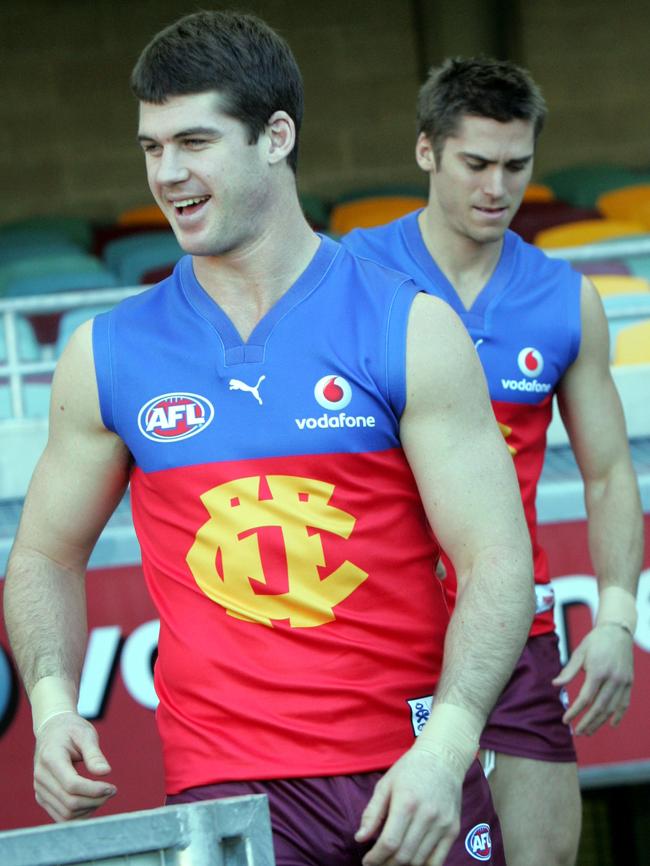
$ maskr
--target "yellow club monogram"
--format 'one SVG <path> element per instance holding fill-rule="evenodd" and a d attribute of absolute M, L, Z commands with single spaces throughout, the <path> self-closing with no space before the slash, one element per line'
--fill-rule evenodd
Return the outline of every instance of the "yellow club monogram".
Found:
<path fill-rule="evenodd" d="M 230 615 L 239 619 L 273 626 L 273 620 L 289 620 L 291 627 L 313 627 L 335 620 L 334 608 L 360 586 L 369 575 L 347 560 L 322 579 L 317 566 L 326 566 L 320 532 L 327 531 L 345 539 L 349 538 L 356 522 L 353 516 L 329 504 L 335 486 L 318 480 L 284 475 L 271 475 L 264 478 L 271 498 L 260 498 L 261 477 L 255 476 L 236 480 L 212 488 L 200 497 L 211 517 L 198 531 L 186 560 L 198 585 L 207 596 L 225 608 Z M 267 586 L 257 531 L 267 527 L 279 527 L 283 535 L 289 591 L 273 594 L 256 593 L 252 581 Z"/>
<path fill-rule="evenodd" d="M 509 444 L 507 440 L 511 436 L 512 432 L 512 427 L 500 422 L 497 422 L 500 430 L 503 436 L 506 441 L 507 446 L 510 453 L 513 457 L 517 455 L 517 450 L 513 446 Z"/>

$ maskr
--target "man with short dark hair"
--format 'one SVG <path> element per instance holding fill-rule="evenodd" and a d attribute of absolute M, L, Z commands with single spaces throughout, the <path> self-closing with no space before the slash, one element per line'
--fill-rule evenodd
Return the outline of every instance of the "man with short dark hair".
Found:
<path fill-rule="evenodd" d="M 236 13 L 204 12 L 185 18 L 158 34 L 139 59 L 132 81 L 140 102 L 139 134 L 151 190 L 186 252 L 171 277 L 78 329 L 62 356 L 54 378 L 49 440 L 31 484 L 9 566 L 4 597 L 8 632 L 32 705 L 36 738 L 35 785 L 37 799 L 56 821 L 89 814 L 117 791 L 102 779 L 110 772 L 93 727 L 76 713 L 77 687 L 86 638 L 84 576 L 88 555 L 128 482 L 146 582 L 162 620 L 155 674 L 168 803 L 257 792 L 268 794 L 278 866 L 374 866 L 391 863 L 461 866 L 477 858 L 503 864 L 501 838 L 477 755 L 479 730 L 523 647 L 533 608 L 530 548 L 511 459 L 493 420 L 479 364 L 462 325 L 447 305 L 421 292 L 409 278 L 348 254 L 339 244 L 313 234 L 299 207 L 293 159 L 303 107 L 299 71 L 285 43 L 260 20 Z M 459 598 L 452 620 L 434 570 L 440 544 L 448 551 L 458 574 Z"/>
<path fill-rule="evenodd" d="M 431 71 L 418 97 L 417 163 L 429 176 L 428 206 L 378 229 L 354 230 L 342 241 L 351 251 L 407 273 L 429 292 L 447 301 L 462 319 L 473 341 L 488 381 L 494 412 L 513 457 L 533 545 L 537 609 L 527 646 L 482 735 L 481 744 L 491 786 L 502 827 L 508 866 L 571 866 L 575 861 L 580 833 L 581 809 L 575 752 L 568 723 L 585 710 L 576 732 L 592 733 L 609 718 L 616 725 L 628 706 L 632 677 L 632 637 L 636 623 L 635 594 L 641 563 L 642 533 L 641 510 L 620 401 L 610 373 L 607 324 L 594 286 L 561 260 L 552 260 L 508 230 L 532 174 L 535 145 L 546 115 L 544 99 L 527 71 L 506 60 L 452 58 Z M 596 625 L 562 670 L 553 623 L 553 595 L 546 556 L 536 539 L 535 494 L 542 467 L 554 393 L 584 479 L 591 553 L 599 584 L 600 608 Z M 582 668 L 587 677 L 572 707 L 566 708 L 564 687 Z M 453 573 L 445 582 L 453 597 Z"/>

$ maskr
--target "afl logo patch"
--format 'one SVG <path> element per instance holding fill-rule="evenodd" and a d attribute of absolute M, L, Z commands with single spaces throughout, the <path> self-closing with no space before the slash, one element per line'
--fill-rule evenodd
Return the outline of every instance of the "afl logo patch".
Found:
<path fill-rule="evenodd" d="M 340 376 L 331 374 L 321 378 L 317 383 L 314 389 L 314 396 L 319 405 L 325 409 L 338 411 L 347 407 L 351 400 L 352 394 L 351 388 L 347 380 Z"/>
<path fill-rule="evenodd" d="M 542 354 L 536 349 L 532 347 L 526 347 L 519 352 L 517 360 L 520 371 L 526 376 L 530 378 L 536 378 L 540 376 L 544 367 L 544 362 Z"/>
<path fill-rule="evenodd" d="M 481 861 L 487 861 L 491 860 L 492 848 L 489 823 L 482 823 L 475 826 L 470 830 L 465 839 L 465 847 L 468 853 L 475 859 Z"/>
<path fill-rule="evenodd" d="M 155 397 L 142 406 L 138 415 L 138 426 L 142 434 L 147 438 L 154 441 L 180 441 L 196 435 L 206 429 L 214 418 L 214 409 L 209 400 L 197 394 L 181 392 L 173 392 Z"/>

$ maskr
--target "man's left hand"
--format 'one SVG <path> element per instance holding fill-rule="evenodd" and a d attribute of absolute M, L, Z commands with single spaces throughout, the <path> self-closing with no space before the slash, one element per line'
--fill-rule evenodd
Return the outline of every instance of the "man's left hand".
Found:
<path fill-rule="evenodd" d="M 411 748 L 391 767 L 377 784 L 372 797 L 363 814 L 360 828 L 355 837 L 358 842 L 366 842 L 381 831 L 375 844 L 362 860 L 363 866 L 392 866 L 397 863 L 412 866 L 441 866 L 459 832 L 462 779 L 438 758 L 424 751 Z"/>
<path fill-rule="evenodd" d="M 609 719 L 614 727 L 620 722 L 630 703 L 630 695 L 633 679 L 633 639 L 626 629 L 615 623 L 604 623 L 594 627 L 574 651 L 568 663 L 553 681 L 555 686 L 565 686 L 583 669 L 585 673 L 585 679 L 578 695 L 563 717 L 563 721 L 567 724 L 587 708 L 587 711 L 575 728 L 577 734 L 592 734 Z"/>

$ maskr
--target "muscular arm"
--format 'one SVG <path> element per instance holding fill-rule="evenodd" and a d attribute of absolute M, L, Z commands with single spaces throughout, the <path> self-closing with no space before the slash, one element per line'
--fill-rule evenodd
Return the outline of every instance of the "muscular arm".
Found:
<path fill-rule="evenodd" d="M 468 335 L 451 309 L 438 300 L 421 294 L 414 302 L 409 322 L 407 349 L 407 404 L 401 423 L 401 439 L 434 532 L 453 562 L 458 578 L 458 598 L 446 636 L 443 667 L 434 706 L 444 705 L 478 733 L 510 674 L 528 635 L 534 607 L 531 549 L 512 461 L 492 414 L 483 373 Z M 390 863 L 397 850 L 405 859 L 398 862 L 442 863 L 457 833 L 461 786 L 469 760 L 447 761 L 436 749 L 434 737 L 432 752 L 419 748 L 430 722 L 413 748 L 389 771 L 376 788 L 366 819 L 375 828 L 378 815 L 387 817 L 379 840 L 364 860 L 365 865 Z M 450 740 L 461 731 L 449 731 Z"/>
<path fill-rule="evenodd" d="M 578 357 L 565 375 L 558 391 L 558 404 L 584 481 L 590 552 L 597 578 L 602 603 L 603 592 L 614 586 L 635 597 L 642 559 L 642 515 L 637 483 L 630 455 L 622 407 L 610 370 L 608 329 L 601 302 L 593 285 L 584 277 L 581 292 L 582 341 Z M 566 683 L 583 667 L 587 675 L 583 688 L 565 718 L 569 720 L 592 704 L 576 728 L 577 732 L 591 733 L 610 717 L 617 724 L 627 708 L 632 680 L 632 636 L 617 626 L 598 625 L 577 650 L 557 682 Z"/>
<path fill-rule="evenodd" d="M 4 593 L 5 620 L 11 645 L 28 694 L 33 698 L 35 686 L 51 676 L 66 684 L 71 696 L 76 697 L 86 640 L 85 570 L 88 558 L 103 526 L 121 498 L 128 480 L 128 453 L 118 438 L 103 427 L 100 419 L 91 345 L 90 323 L 76 333 L 60 361 L 53 380 L 48 443 L 34 473 L 26 498 L 20 525 L 9 560 Z M 92 728 L 73 713 L 48 720 L 37 737 L 37 769 L 34 774 L 37 798 L 54 818 L 70 817 L 77 810 L 60 803 L 55 804 L 57 783 L 47 778 L 48 796 L 39 789 L 38 759 L 40 747 L 52 730 L 74 723 Z M 89 796 L 94 788 L 82 788 Z"/>
<path fill-rule="evenodd" d="M 443 669 L 436 700 L 457 704 L 485 720 L 509 676 L 527 637 L 533 610 L 533 589 L 530 545 L 512 461 L 494 420 L 482 371 L 474 349 L 459 320 L 442 304 L 431 307 L 430 299 L 420 296 L 415 303 L 410 323 L 407 362 L 408 400 L 401 427 L 402 441 L 435 534 L 452 561 L 458 577 L 458 597 L 446 637 Z"/>

